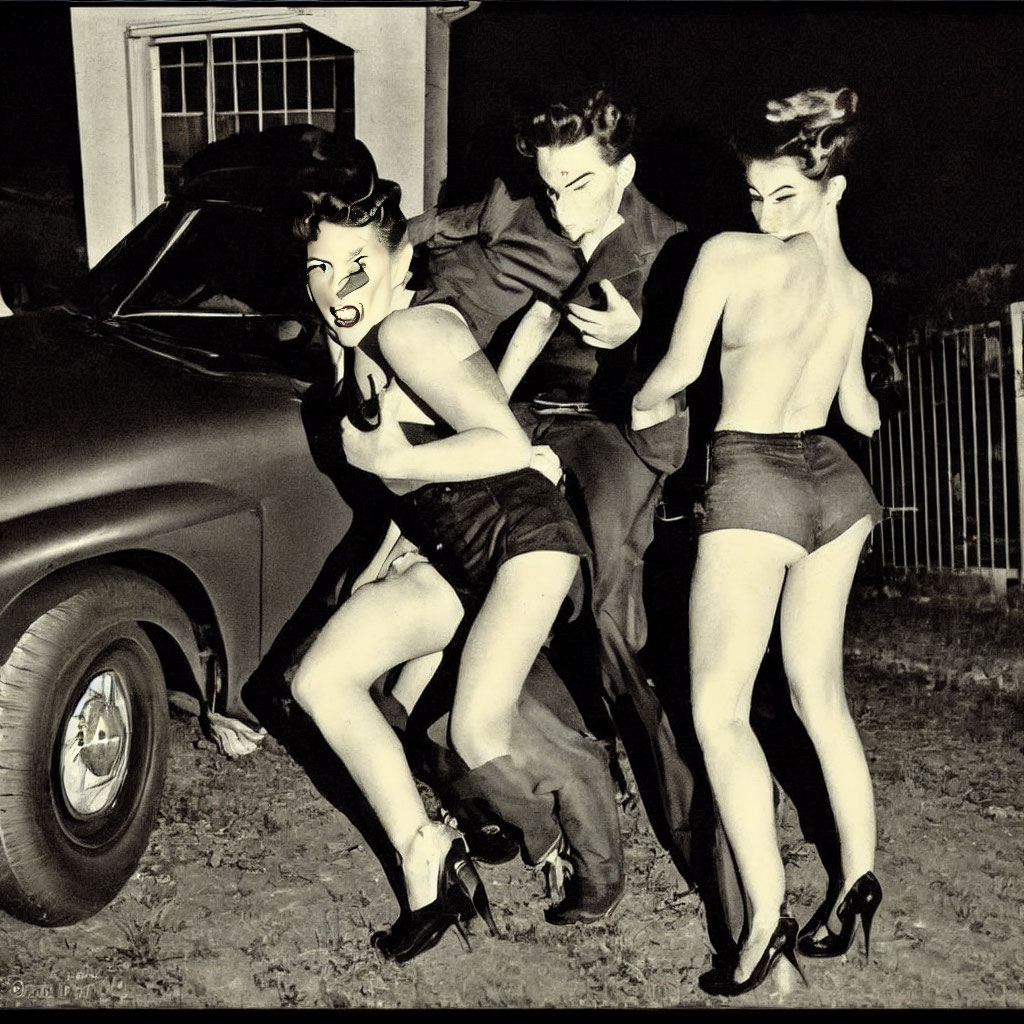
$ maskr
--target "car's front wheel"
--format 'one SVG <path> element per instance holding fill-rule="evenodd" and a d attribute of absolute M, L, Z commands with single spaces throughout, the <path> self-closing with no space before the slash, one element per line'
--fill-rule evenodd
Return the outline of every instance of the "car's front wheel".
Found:
<path fill-rule="evenodd" d="M 129 879 L 146 847 L 155 820 L 166 770 L 168 712 L 163 673 L 155 648 L 130 611 L 152 604 L 151 584 L 134 574 L 122 573 L 98 580 L 41 615 L 23 634 L 0 670 L 0 907 L 28 922 L 45 925 L 63 925 L 84 919 L 104 907 Z"/>

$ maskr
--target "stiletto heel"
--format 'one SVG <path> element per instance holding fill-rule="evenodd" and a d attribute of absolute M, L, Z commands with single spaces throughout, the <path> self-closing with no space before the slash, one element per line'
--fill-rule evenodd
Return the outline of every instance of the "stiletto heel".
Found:
<path fill-rule="evenodd" d="M 455 928 L 465 952 L 470 954 L 471 948 L 467 931 L 461 919 L 457 918 L 454 923 Z"/>
<path fill-rule="evenodd" d="M 738 982 L 733 979 L 734 964 L 715 968 L 699 977 L 699 985 L 702 990 L 712 995 L 735 996 L 751 991 L 763 983 L 770 974 L 782 956 L 795 968 L 803 983 L 808 984 L 796 957 L 795 952 L 798 924 L 792 917 L 782 915 L 761 957 L 746 980 Z"/>
<path fill-rule="evenodd" d="M 412 910 L 403 910 L 398 919 L 388 930 L 373 933 L 370 944 L 386 959 L 403 963 L 436 946 L 448 929 L 454 927 L 465 949 L 471 950 L 464 925 L 480 912 L 493 935 L 497 933 L 483 884 L 470 858 L 465 840 L 459 833 L 442 825 L 432 824 L 430 829 L 441 829 L 452 836 L 448 849 L 439 864 L 437 872 L 437 897 L 428 905 Z M 425 835 L 426 827 L 417 833 L 418 838 Z"/>
<path fill-rule="evenodd" d="M 858 879 L 844 897 L 836 912 L 842 928 L 838 934 L 829 932 L 820 939 L 815 939 L 810 924 L 819 917 L 818 913 L 803 930 L 798 946 L 800 952 L 808 957 L 817 958 L 835 957 L 847 953 L 853 942 L 859 920 L 864 931 L 865 960 L 869 958 L 871 924 L 882 899 L 882 891 L 878 880 L 871 872 L 867 872 Z"/>
<path fill-rule="evenodd" d="M 457 865 L 455 869 L 460 886 L 468 899 L 472 909 L 471 918 L 474 913 L 483 919 L 492 937 L 497 937 L 498 931 L 484 886 L 475 866 L 468 857 Z"/>
<path fill-rule="evenodd" d="M 782 953 L 786 958 L 797 973 L 804 987 L 808 987 L 808 982 L 801 966 L 796 956 L 796 929 L 793 927 L 793 941 L 790 942 L 783 948 Z M 795 925 L 795 919 L 790 918 L 794 921 Z"/>
<path fill-rule="evenodd" d="M 861 920 L 864 936 L 865 958 L 865 962 L 869 962 L 870 956 L 869 948 L 870 931 L 874 915 L 881 898 L 880 890 L 879 889 L 878 901 L 869 910 L 866 908 L 862 910 L 861 916 Z"/>

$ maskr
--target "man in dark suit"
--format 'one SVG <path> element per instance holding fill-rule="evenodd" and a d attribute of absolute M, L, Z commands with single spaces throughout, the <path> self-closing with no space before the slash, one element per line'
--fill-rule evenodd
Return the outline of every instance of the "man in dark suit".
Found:
<path fill-rule="evenodd" d="M 727 958 L 744 925 L 743 896 L 731 855 L 714 813 L 688 708 L 686 610 L 694 548 L 683 523 L 668 526 L 653 549 L 655 512 L 666 481 L 673 473 L 683 492 L 700 491 L 701 452 L 679 473 L 687 455 L 689 422 L 685 396 L 678 396 L 674 412 L 638 431 L 629 426 L 629 398 L 664 352 L 699 240 L 643 196 L 633 182 L 637 164 L 632 151 L 633 113 L 602 88 L 560 91 L 552 100 L 527 110 L 518 127 L 517 148 L 533 162 L 535 188 L 518 196 L 499 178 L 482 201 L 468 206 L 428 211 L 409 224 L 424 278 L 416 301 L 447 301 L 458 307 L 499 372 L 517 417 L 536 445 L 548 445 L 565 468 L 567 492 L 594 550 L 587 596 L 590 613 L 559 627 L 548 655 L 558 674 L 545 664 L 532 675 L 525 690 L 579 729 L 578 707 L 609 747 L 621 738 L 652 826 L 686 881 L 701 888 L 713 944 Z M 807 738 L 791 710 L 777 658 L 767 658 L 751 713 L 761 736 L 772 745 L 783 788 L 797 800 L 807 837 L 818 845 L 828 866 L 834 861 L 834 828 L 813 813 L 821 805 L 819 775 L 806 769 Z M 644 605 L 644 556 L 655 549 L 668 561 L 653 574 L 669 607 L 659 610 L 661 630 L 651 658 Z M 696 436 L 715 420 L 716 382 L 702 380 L 694 396 Z M 567 703 L 562 679 L 570 685 L 576 706 Z M 656 665 L 650 682 L 641 653 Z M 583 757 L 575 770 L 589 771 Z"/>

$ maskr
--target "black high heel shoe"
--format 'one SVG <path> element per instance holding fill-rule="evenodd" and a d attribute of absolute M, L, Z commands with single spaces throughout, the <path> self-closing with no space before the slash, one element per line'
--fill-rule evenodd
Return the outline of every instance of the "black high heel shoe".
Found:
<path fill-rule="evenodd" d="M 370 944 L 386 959 L 404 963 L 437 945 L 447 930 L 454 927 L 466 952 L 471 951 L 465 924 L 479 914 L 484 920 L 491 935 L 496 937 L 497 929 L 483 884 L 469 855 L 465 839 L 453 831 L 449 848 L 438 869 L 437 896 L 432 903 L 414 910 L 403 910 L 398 919 L 388 930 L 373 933 Z"/>
<path fill-rule="evenodd" d="M 464 856 L 460 857 L 455 865 L 455 873 L 458 884 L 463 893 L 468 899 L 470 908 L 468 916 L 460 919 L 467 922 L 476 914 L 483 919 L 491 937 L 498 937 L 498 930 L 482 880 L 472 860 L 468 855 L 468 846 L 463 839 Z"/>
<path fill-rule="evenodd" d="M 808 957 L 817 958 L 835 957 L 846 953 L 853 944 L 858 918 L 863 926 L 865 954 L 865 959 L 869 959 L 869 943 L 871 924 L 882 899 L 882 889 L 877 879 L 871 872 L 867 872 L 854 883 L 835 912 L 841 924 L 839 935 L 829 932 L 820 939 L 814 938 L 814 933 L 828 916 L 821 917 L 821 907 L 802 932 L 798 945 L 799 951 Z M 810 926 L 813 922 L 819 922 L 813 930 Z"/>
<path fill-rule="evenodd" d="M 785 957 L 796 970 L 806 986 L 806 980 L 796 958 L 795 952 L 798 922 L 792 917 L 782 915 L 761 957 L 748 978 L 740 982 L 733 980 L 734 964 L 717 967 L 702 975 L 698 981 L 700 988 L 709 995 L 736 996 L 753 990 L 765 981 L 781 957 Z"/>

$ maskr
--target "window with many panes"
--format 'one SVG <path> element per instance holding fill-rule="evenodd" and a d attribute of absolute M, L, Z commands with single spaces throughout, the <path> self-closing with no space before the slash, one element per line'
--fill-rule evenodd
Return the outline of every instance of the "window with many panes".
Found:
<path fill-rule="evenodd" d="M 159 51 L 164 175 L 165 184 L 171 182 L 185 160 L 207 144 L 230 135 L 291 123 L 309 123 L 350 136 L 354 133 L 353 50 L 314 31 L 298 28 L 285 28 L 246 33 L 212 33 L 154 40 Z"/>

